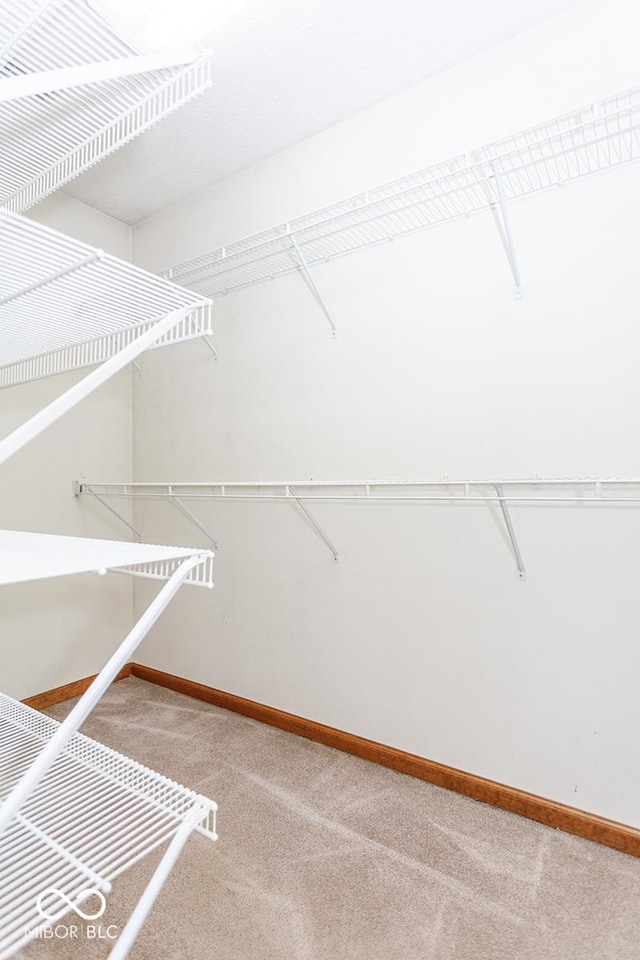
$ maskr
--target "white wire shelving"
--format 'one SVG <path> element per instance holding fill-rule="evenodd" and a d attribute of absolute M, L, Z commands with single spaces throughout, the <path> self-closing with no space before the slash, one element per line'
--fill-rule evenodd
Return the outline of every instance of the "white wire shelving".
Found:
<path fill-rule="evenodd" d="M 304 276 L 335 334 L 336 328 L 330 312 L 310 273 L 314 265 L 442 223 L 494 207 L 501 215 L 517 297 L 521 295 L 521 279 L 507 209 L 509 202 L 640 158 L 640 88 L 633 88 L 409 175 L 172 266 L 162 275 L 212 298 L 298 270 Z"/>
<path fill-rule="evenodd" d="M 216 803 L 77 733 L 69 741 L 0 839 L 0 960 L 6 960 L 47 927 L 55 926 L 71 909 L 79 908 L 88 919 L 99 917 L 113 880 L 161 845 L 174 841 L 172 855 L 194 829 L 215 841 Z M 59 723 L 0 693 L 0 799 L 6 797 L 60 729 Z M 119 941 L 120 952 L 125 946 L 126 927 Z M 164 872 L 170 865 L 169 859 L 161 867 Z"/>
<path fill-rule="evenodd" d="M 102 574 L 109 572 L 120 572 L 152 579 L 168 580 L 185 559 L 198 555 L 200 563 L 188 572 L 185 583 L 211 588 L 213 584 L 213 555 L 199 549 L 95 539 L 7 530 L 0 530 L 0 586 L 80 573 L 94 572 Z"/>
<path fill-rule="evenodd" d="M 4 265 L 0 278 L 0 387 L 7 387 L 89 366 L 96 368 L 28 422 L 0 442 L 0 463 L 146 350 L 200 337 L 210 346 L 210 301 L 181 287 L 16 214 L 0 210 L 0 261 Z"/>
<path fill-rule="evenodd" d="M 132 34 L 105 0 L 0 0 L 0 263 L 0 388 L 86 367 L 95 368 L 0 442 L 0 465 L 147 349 L 201 336 L 210 347 L 210 301 L 18 215 L 211 85 L 209 57 L 195 48 L 161 49 L 153 41 L 156 6 L 147 3 L 149 29 Z M 88 918 L 81 906 L 109 892 L 112 879 L 163 843 L 169 846 L 110 955 L 115 960 L 124 960 L 184 844 L 195 829 L 214 839 L 216 804 L 79 735 L 83 723 L 183 583 L 211 587 L 213 554 L 206 550 L 0 531 L 0 586 L 74 574 L 115 572 L 162 581 L 157 595 L 60 725 L 0 693 L 0 960 L 6 959 L 71 909 Z"/>
<path fill-rule="evenodd" d="M 0 261 L 3 267 L 0 277 L 0 388 L 103 362 L 147 332 L 153 324 L 170 313 L 181 309 L 185 311 L 182 321 L 161 337 L 155 346 L 208 335 L 210 331 L 209 300 L 93 247 L 18 215 L 0 211 Z"/>
<path fill-rule="evenodd" d="M 525 567 L 509 509 L 513 504 L 619 506 L 640 505 L 640 478 L 534 478 L 515 479 L 412 479 L 368 480 L 234 481 L 101 483 L 78 481 L 73 484 L 73 496 L 88 496 L 98 500 L 128 526 L 128 521 L 113 504 L 113 500 L 166 500 L 176 505 L 217 549 L 218 544 L 211 531 L 193 512 L 193 503 L 213 501 L 292 502 L 298 506 L 303 516 L 330 551 L 335 562 L 339 560 L 338 549 L 307 504 L 339 502 L 373 504 L 431 503 L 494 504 L 499 508 L 515 562 L 517 579 L 525 580 Z"/>
<path fill-rule="evenodd" d="M 207 550 L 6 531 L 0 531 L 0 585 L 85 573 L 129 572 L 167 581 L 63 722 L 59 724 L 0 693 L 0 960 L 8 959 L 41 930 L 93 897 L 103 897 L 111 889 L 111 881 L 158 846 L 171 840 L 162 860 L 110 956 L 124 959 L 182 847 L 195 828 L 215 839 L 215 803 L 192 792 L 78 734 L 79 729 L 183 583 L 211 586 L 212 554 Z"/>
<path fill-rule="evenodd" d="M 100 3 L 86 0 L 0 0 L 0 131 L 3 143 L 0 183 L 0 206 L 15 212 L 24 211 L 143 132 L 211 85 L 209 56 L 193 48 L 160 51 L 136 49 L 127 39 L 126 32 L 101 14 Z M 149 21 L 154 22 L 153 4 L 149 3 Z"/>

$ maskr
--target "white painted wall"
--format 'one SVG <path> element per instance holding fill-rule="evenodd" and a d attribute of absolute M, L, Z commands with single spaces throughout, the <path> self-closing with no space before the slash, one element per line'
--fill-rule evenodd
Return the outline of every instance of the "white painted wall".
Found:
<path fill-rule="evenodd" d="M 5 464 L 0 472 L 0 527 L 72 535 L 122 537 L 124 529 L 102 512 L 99 505 L 71 498 L 71 481 L 88 474 L 114 472 L 129 477 L 131 468 L 131 376 L 128 370 L 121 373 Z M 29 696 L 96 672 L 131 625 L 131 585 L 127 577 L 100 578 L 86 575 L 1 588 L 3 656 L 0 668 L 0 690 L 18 698 Z M 130 228 L 60 193 L 34 208 L 31 214 L 36 220 L 126 259 L 130 258 Z M 4 436 L 83 376 L 82 371 L 0 391 L 0 436 Z"/>
<path fill-rule="evenodd" d="M 640 168 L 631 166 L 512 205 L 512 221 L 525 287 L 524 300 L 513 301 L 511 277 L 493 220 L 488 213 L 318 267 L 316 277 L 340 327 L 336 342 L 300 277 L 291 275 L 217 301 L 217 366 L 198 342 L 149 355 L 134 388 L 134 476 L 141 480 L 640 475 L 637 209 L 640 202 Z M 640 825 L 640 772 L 634 758 L 640 711 L 635 685 L 638 668 L 638 511 L 521 507 L 512 511 L 528 570 L 527 582 L 519 582 L 496 517 L 487 507 L 321 505 L 316 513 L 342 552 L 339 565 L 290 505 L 225 503 L 197 508 L 220 540 L 216 591 L 184 590 L 147 641 L 139 659 L 154 666 L 625 822 Z M 146 222 L 134 231 L 134 260 L 155 270 L 225 242 L 638 82 L 636 43 L 640 14 L 632 2 L 585 4 Z M 137 515 L 147 539 L 198 543 L 200 535 L 168 504 L 146 504 Z M 151 588 L 136 584 L 133 602 L 141 604 Z"/>

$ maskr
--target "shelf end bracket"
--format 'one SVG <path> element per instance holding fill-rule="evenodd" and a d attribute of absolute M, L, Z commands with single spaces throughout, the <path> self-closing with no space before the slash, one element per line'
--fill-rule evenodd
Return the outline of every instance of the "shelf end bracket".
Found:
<path fill-rule="evenodd" d="M 214 362 L 218 362 L 219 357 L 217 351 L 214 346 L 211 336 L 208 334 L 203 334 L 202 339 L 211 353 L 214 359 Z"/>
<path fill-rule="evenodd" d="M 74 496 L 78 496 L 82 493 L 91 495 L 119 520 L 135 535 L 136 539 L 140 542 L 142 538 L 141 532 L 120 513 L 104 499 L 85 484 L 78 485 L 77 490 L 74 487 Z"/>
<path fill-rule="evenodd" d="M 297 258 L 301 269 L 310 288 L 321 309 L 325 315 L 331 327 L 331 334 L 333 338 L 337 337 L 337 329 L 326 304 L 316 285 L 311 273 L 307 262 L 294 235 L 287 231 Z"/>
<path fill-rule="evenodd" d="M 514 299 L 522 299 L 522 286 L 520 273 L 511 228 L 510 220 L 502 184 L 501 176 L 496 163 L 491 163 L 491 167 L 493 174 L 503 227 L 504 235 L 506 241 L 509 260 L 514 282 Z"/>
<path fill-rule="evenodd" d="M 331 551 L 334 562 L 339 562 L 339 554 L 337 549 L 303 501 L 294 491 L 290 486 L 286 486 L 286 492 L 287 496 L 294 500 L 301 511 L 317 534 Z"/>
<path fill-rule="evenodd" d="M 201 523 L 181 499 L 173 494 L 170 494 L 171 499 L 176 505 L 209 540 L 216 551 L 218 550 L 218 542 L 213 536 Z"/>
<path fill-rule="evenodd" d="M 527 577 L 522 557 L 511 519 L 509 509 L 504 496 L 502 484 L 493 484 L 500 507 L 506 530 L 510 541 L 513 554 L 516 561 L 516 576 L 518 580 L 523 580 Z"/>

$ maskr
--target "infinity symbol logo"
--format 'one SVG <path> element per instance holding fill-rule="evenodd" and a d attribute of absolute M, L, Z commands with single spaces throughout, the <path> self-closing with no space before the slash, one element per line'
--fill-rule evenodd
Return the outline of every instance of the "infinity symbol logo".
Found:
<path fill-rule="evenodd" d="M 41 892 L 36 899 L 36 905 L 38 910 L 43 917 L 48 920 L 54 922 L 63 917 L 67 912 L 67 908 L 72 909 L 78 916 L 87 921 L 100 919 L 106 910 L 106 901 L 102 892 L 95 888 L 88 888 L 81 892 L 79 896 L 84 900 L 92 896 L 98 897 L 100 904 L 100 908 L 93 914 L 85 912 L 66 895 L 63 891 L 52 887 Z M 66 903 L 67 907 L 56 913 L 50 913 L 42 905 L 44 899 L 50 895 L 54 895 L 58 898 Z"/>

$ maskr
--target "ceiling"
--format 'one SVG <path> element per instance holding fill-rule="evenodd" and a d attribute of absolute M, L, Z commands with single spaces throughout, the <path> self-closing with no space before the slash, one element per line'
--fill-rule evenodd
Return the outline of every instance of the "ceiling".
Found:
<path fill-rule="evenodd" d="M 576 4 L 575 0 L 436 0 L 249 0 L 241 11 L 223 25 L 203 44 L 213 55 L 213 88 L 67 186 L 64 192 L 132 225 L 398 92 Z"/>

